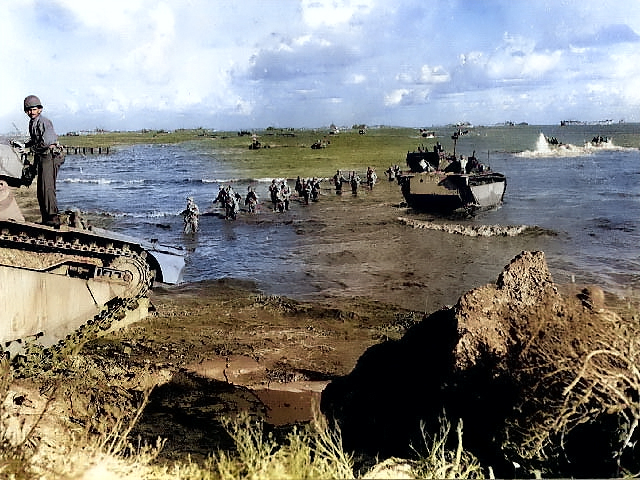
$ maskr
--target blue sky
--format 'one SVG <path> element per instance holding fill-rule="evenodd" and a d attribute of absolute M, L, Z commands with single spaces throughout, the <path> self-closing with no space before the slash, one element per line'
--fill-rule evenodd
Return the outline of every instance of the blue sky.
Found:
<path fill-rule="evenodd" d="M 466 121 L 479 126 L 509 121 L 553 125 L 564 119 L 640 122 L 640 2 L 636 0 L 488 0 L 283 0 L 2 0 L 0 8 L 0 133 L 26 129 L 27 118 L 22 111 L 22 99 L 28 94 L 38 94 L 59 133 L 99 128 L 118 130 L 194 128 L 199 127 L 228 130 L 274 127 L 315 127 L 358 124 L 421 127 Z"/>

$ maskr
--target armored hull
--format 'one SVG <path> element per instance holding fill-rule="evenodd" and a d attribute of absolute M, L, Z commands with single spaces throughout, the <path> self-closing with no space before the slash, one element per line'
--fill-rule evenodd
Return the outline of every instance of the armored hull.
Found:
<path fill-rule="evenodd" d="M 411 172 L 398 175 L 398 181 L 403 195 L 408 205 L 417 210 L 446 214 L 462 211 L 472 212 L 496 207 L 502 203 L 506 188 L 506 178 L 503 174 L 494 172 L 475 158 L 475 153 L 466 159 L 461 155 L 459 159 L 455 153 L 455 143 L 461 134 L 458 130 L 452 137 L 454 141 L 454 153 L 447 156 L 438 143 L 432 150 L 420 149 L 416 152 L 407 152 L 406 162 Z"/>
<path fill-rule="evenodd" d="M 155 282 L 173 284 L 181 281 L 185 263 L 183 250 L 97 228 L 75 227 L 65 224 L 55 228 L 25 221 L 12 193 L 5 183 L 25 184 L 22 160 L 4 147 L 0 152 L 0 231 L 0 340 L 3 350 L 15 358 L 31 357 L 42 366 L 56 356 L 51 351 L 64 352 L 76 348 L 79 344 L 112 328 L 146 317 L 148 302 L 147 293 Z"/>
<path fill-rule="evenodd" d="M 506 177 L 499 173 L 457 174 L 434 172 L 424 172 L 402 175 L 398 179 L 403 195 L 409 206 L 418 210 L 440 213 L 450 213 L 460 210 L 472 211 L 493 208 L 502 203 L 506 187 Z"/>

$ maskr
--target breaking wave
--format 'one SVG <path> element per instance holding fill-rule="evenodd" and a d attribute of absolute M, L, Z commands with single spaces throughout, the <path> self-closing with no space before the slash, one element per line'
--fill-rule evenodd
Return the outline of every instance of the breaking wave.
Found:
<path fill-rule="evenodd" d="M 156 210 L 152 211 L 128 212 L 109 211 L 102 209 L 90 209 L 86 210 L 81 210 L 81 214 L 89 214 L 103 217 L 114 218 L 123 218 L 146 219 L 151 219 L 175 217 L 181 214 L 177 211 L 158 211 Z"/>
<path fill-rule="evenodd" d="M 581 146 L 568 143 L 564 143 L 550 144 L 544 133 L 540 132 L 536 144 L 535 150 L 528 150 L 515 154 L 516 157 L 530 158 L 543 157 L 572 157 L 588 155 L 597 152 L 606 150 L 611 151 L 634 150 L 633 148 L 622 147 L 616 146 L 610 138 L 605 142 L 596 145 L 591 142 L 586 142 Z"/>
<path fill-rule="evenodd" d="M 120 181 L 110 179 L 100 178 L 89 179 L 83 178 L 67 178 L 63 180 L 64 183 L 87 184 L 110 185 L 110 184 L 123 183 Z M 129 183 L 142 183 L 142 181 L 133 181 Z"/>
<path fill-rule="evenodd" d="M 274 180 L 278 182 L 284 181 L 293 183 L 295 180 L 294 178 L 272 177 L 263 177 L 259 178 L 216 178 L 214 179 L 204 178 L 200 181 L 203 183 L 228 184 L 232 184 L 236 183 L 241 184 L 247 184 L 254 183 L 263 184 L 261 183 L 269 184 Z M 319 180 L 324 181 L 328 180 L 330 177 L 320 177 Z"/>

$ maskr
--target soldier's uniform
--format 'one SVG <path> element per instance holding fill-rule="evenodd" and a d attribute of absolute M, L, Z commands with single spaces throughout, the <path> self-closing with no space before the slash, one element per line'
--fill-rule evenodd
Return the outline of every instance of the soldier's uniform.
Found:
<path fill-rule="evenodd" d="M 37 169 L 37 195 L 43 224 L 59 226 L 60 221 L 56 193 L 56 182 L 58 170 L 64 162 L 64 154 L 61 148 L 57 146 L 58 137 L 50 120 L 40 114 L 30 120 L 29 125 L 30 140 L 24 145 L 31 148 L 34 154 L 34 163 Z M 24 105 L 25 111 L 32 107 L 42 108 L 38 97 L 32 95 L 25 98 Z"/>

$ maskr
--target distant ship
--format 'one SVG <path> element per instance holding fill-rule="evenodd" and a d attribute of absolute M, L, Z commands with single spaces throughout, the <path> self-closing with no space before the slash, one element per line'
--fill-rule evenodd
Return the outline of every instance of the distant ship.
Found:
<path fill-rule="evenodd" d="M 611 125 L 615 122 L 614 121 L 610 119 L 606 119 L 608 120 L 592 121 L 567 120 L 563 120 L 560 122 L 560 126 L 579 125 Z"/>

